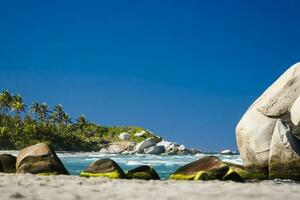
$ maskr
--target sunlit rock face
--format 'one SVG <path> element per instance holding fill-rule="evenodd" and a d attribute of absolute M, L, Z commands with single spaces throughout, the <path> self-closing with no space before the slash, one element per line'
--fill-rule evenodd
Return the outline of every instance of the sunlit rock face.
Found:
<path fill-rule="evenodd" d="M 277 174 L 279 174 L 277 167 L 273 166 L 276 162 L 276 166 L 281 165 L 286 172 L 282 174 L 288 174 L 289 170 L 295 174 L 300 173 L 300 168 L 290 164 L 299 162 L 298 147 L 300 144 L 300 87 L 300 62 L 292 66 L 275 81 L 250 107 L 239 122 L 236 128 L 236 135 L 238 147 L 245 166 L 247 168 L 253 171 L 272 174 L 272 178 L 276 178 Z M 279 178 L 284 178 L 281 174 Z"/>

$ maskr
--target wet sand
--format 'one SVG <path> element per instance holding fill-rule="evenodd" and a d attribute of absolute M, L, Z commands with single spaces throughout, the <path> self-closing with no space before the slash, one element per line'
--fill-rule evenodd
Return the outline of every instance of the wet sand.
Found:
<path fill-rule="evenodd" d="M 27 174 L 6 174 L 0 173 L 0 199 L 3 200 L 9 199 L 40 200 L 83 200 L 87 199 L 98 200 L 104 199 L 117 200 L 135 199 L 148 200 L 159 200 L 164 199 L 172 200 L 176 199 L 184 200 L 193 199 L 197 200 L 202 199 L 208 200 L 213 199 L 231 200 L 252 199 L 267 199 L 277 200 L 287 199 L 285 200 L 299 199 L 300 195 L 300 184 L 290 183 L 285 183 L 277 184 L 271 181 L 255 183 L 242 183 L 211 181 L 201 181 L 197 182 L 189 181 L 152 181 L 130 180 L 111 180 L 104 178 L 85 178 L 73 176 L 38 176 Z"/>

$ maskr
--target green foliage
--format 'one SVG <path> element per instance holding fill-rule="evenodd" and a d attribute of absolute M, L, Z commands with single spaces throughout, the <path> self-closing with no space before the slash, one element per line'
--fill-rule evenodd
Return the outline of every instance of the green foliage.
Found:
<path fill-rule="evenodd" d="M 21 96 L 19 95 L 12 95 L 7 91 L 3 91 L 0 95 L 0 150 L 11 149 L 21 149 L 39 142 L 47 143 L 54 147 L 55 150 L 70 151 L 99 151 L 102 145 L 110 142 L 119 141 L 119 134 L 126 131 L 132 135 L 130 141 L 139 142 L 148 137 L 153 137 L 154 135 L 147 131 L 144 137 L 137 137 L 133 135 L 145 129 L 138 127 L 108 127 L 102 126 L 89 122 L 84 115 L 80 116 L 73 124 L 70 117 L 63 109 L 63 106 L 59 104 L 55 106 L 52 112 L 46 103 L 39 104 L 38 102 L 34 102 L 29 108 L 29 113 L 27 113 L 26 107 Z"/>

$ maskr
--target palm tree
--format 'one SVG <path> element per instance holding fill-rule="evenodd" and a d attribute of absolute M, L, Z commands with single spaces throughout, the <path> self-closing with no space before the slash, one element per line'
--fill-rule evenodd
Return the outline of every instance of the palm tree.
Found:
<path fill-rule="evenodd" d="M 79 117 L 78 118 L 76 121 L 76 126 L 80 128 L 81 129 L 83 129 L 88 123 L 88 122 L 85 116 L 83 115 L 82 115 Z"/>
<path fill-rule="evenodd" d="M 40 106 L 38 102 L 34 102 L 30 108 L 30 113 L 32 116 L 33 112 L 35 115 L 35 119 L 36 121 L 40 112 Z"/>
<path fill-rule="evenodd" d="M 63 113 L 63 123 L 66 125 L 68 125 L 72 123 L 71 119 L 68 113 Z"/>
<path fill-rule="evenodd" d="M 25 111 L 26 106 L 23 101 L 22 97 L 19 95 L 15 95 L 11 98 L 13 99 L 11 105 L 12 110 L 16 113 L 16 119 L 19 119 L 20 118 L 20 114 Z"/>
<path fill-rule="evenodd" d="M 7 90 L 2 92 L 1 92 L 0 96 L 0 100 L 1 114 L 5 114 L 5 115 L 9 113 L 7 112 L 11 109 L 11 105 L 13 98 L 12 100 L 12 96 Z"/>
<path fill-rule="evenodd" d="M 64 122 L 65 112 L 63 110 L 63 106 L 61 104 L 57 104 L 59 105 L 56 105 L 52 114 L 51 117 L 53 120 L 54 124 L 62 124 Z"/>
<path fill-rule="evenodd" d="M 48 117 L 49 117 L 49 113 L 50 113 L 48 105 L 44 102 L 44 104 L 43 102 L 40 106 L 39 112 L 39 116 L 42 122 L 43 120 L 43 122 L 47 121 Z"/>

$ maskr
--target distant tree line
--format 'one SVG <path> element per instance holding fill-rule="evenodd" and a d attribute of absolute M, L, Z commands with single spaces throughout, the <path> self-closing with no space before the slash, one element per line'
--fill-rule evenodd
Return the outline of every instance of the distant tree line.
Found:
<path fill-rule="evenodd" d="M 103 144 L 118 140 L 118 135 L 124 131 L 138 131 L 139 128 L 131 127 L 106 127 L 97 125 L 88 121 L 84 115 L 80 116 L 73 122 L 69 114 L 64 111 L 61 104 L 56 105 L 52 111 L 47 104 L 35 102 L 28 107 L 25 104 L 21 95 L 15 95 L 6 90 L 0 93 L 0 149 L 20 149 L 38 142 L 45 142 L 53 146 L 57 150 L 86 151 L 96 151 L 100 149 Z"/>

